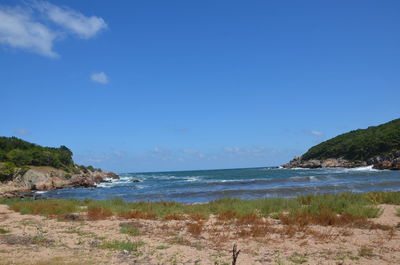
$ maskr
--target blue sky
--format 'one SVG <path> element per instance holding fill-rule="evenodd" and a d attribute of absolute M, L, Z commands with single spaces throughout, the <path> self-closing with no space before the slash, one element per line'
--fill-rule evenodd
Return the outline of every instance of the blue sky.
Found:
<path fill-rule="evenodd" d="M 137 1 L 27 1 L 1 0 L 0 5 L 0 86 L 1 97 L 0 135 L 14 136 L 46 146 L 66 145 L 73 150 L 75 162 L 121 172 L 245 167 L 278 165 L 303 152 L 315 144 L 341 133 L 382 123 L 399 117 L 400 77 L 400 1 Z"/>

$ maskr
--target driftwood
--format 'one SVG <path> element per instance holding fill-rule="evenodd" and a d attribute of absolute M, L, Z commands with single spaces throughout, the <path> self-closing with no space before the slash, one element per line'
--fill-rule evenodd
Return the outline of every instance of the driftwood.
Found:
<path fill-rule="evenodd" d="M 237 250 L 237 244 L 235 244 L 233 245 L 232 254 L 232 265 L 236 265 L 237 259 L 238 256 L 241 250 Z"/>

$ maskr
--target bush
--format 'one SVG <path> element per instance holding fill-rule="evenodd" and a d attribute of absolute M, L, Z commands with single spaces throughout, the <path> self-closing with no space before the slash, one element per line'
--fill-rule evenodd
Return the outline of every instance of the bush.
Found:
<path fill-rule="evenodd" d="M 11 180 L 13 175 L 17 169 L 14 163 L 12 162 L 6 162 L 1 166 L 0 171 L 0 182 L 5 181 Z"/>

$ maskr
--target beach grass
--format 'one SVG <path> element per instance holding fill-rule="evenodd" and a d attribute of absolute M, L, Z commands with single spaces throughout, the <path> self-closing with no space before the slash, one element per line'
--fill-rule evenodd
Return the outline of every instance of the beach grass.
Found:
<path fill-rule="evenodd" d="M 122 223 L 124 224 L 120 224 L 120 233 L 126 234 L 132 236 L 139 236 L 140 234 L 140 232 L 138 228 L 132 223 Z"/>
<path fill-rule="evenodd" d="M 335 223 L 345 222 L 343 220 L 374 218 L 380 215 L 381 211 L 377 205 L 385 203 L 400 205 L 400 192 L 372 192 L 368 193 L 353 193 L 325 194 L 301 196 L 293 198 L 270 198 L 254 200 L 244 200 L 236 198 L 223 198 L 203 204 L 186 204 L 175 202 L 127 202 L 118 198 L 107 200 L 101 200 L 53 199 L 37 200 L 27 199 L 1 199 L 0 203 L 9 205 L 10 209 L 25 214 L 36 214 L 50 216 L 60 216 L 70 213 L 86 212 L 89 220 L 101 220 L 113 216 L 128 219 L 155 219 L 164 220 L 185 219 L 196 221 L 208 219 L 212 215 L 218 216 L 221 220 L 238 219 L 255 215 L 259 217 L 271 217 L 283 220 L 288 223 L 295 222 L 301 219 L 306 219 L 310 222 Z M 338 221 L 338 217 L 345 218 Z"/>
<path fill-rule="evenodd" d="M 101 246 L 101 248 L 109 249 L 114 250 L 124 251 L 132 252 L 132 251 L 136 252 L 139 248 L 140 247 L 144 245 L 144 243 L 140 241 L 122 240 L 115 240 L 111 241 L 105 241 Z"/>

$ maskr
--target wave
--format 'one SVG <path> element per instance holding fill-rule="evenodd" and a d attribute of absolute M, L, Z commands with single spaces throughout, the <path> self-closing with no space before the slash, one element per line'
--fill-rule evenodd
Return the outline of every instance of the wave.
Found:
<path fill-rule="evenodd" d="M 400 181 L 395 182 L 391 181 L 390 182 L 374 183 L 367 183 L 351 185 L 337 183 L 337 184 L 322 186 L 311 186 L 289 187 L 276 188 L 262 189 L 229 189 L 213 191 L 189 191 L 170 193 L 167 197 L 179 198 L 184 197 L 217 197 L 232 196 L 232 197 L 244 195 L 249 195 L 257 197 L 260 197 L 260 195 L 267 196 L 277 195 L 287 197 L 296 196 L 301 194 L 314 193 L 332 193 L 349 191 L 350 192 L 354 192 L 365 191 L 365 189 L 377 190 L 384 189 L 396 190 L 400 190 Z"/>
<path fill-rule="evenodd" d="M 361 167 L 351 168 L 347 168 L 346 167 L 345 172 L 360 171 L 380 171 L 377 169 L 373 169 L 373 166 L 371 165 L 369 166 Z"/>

